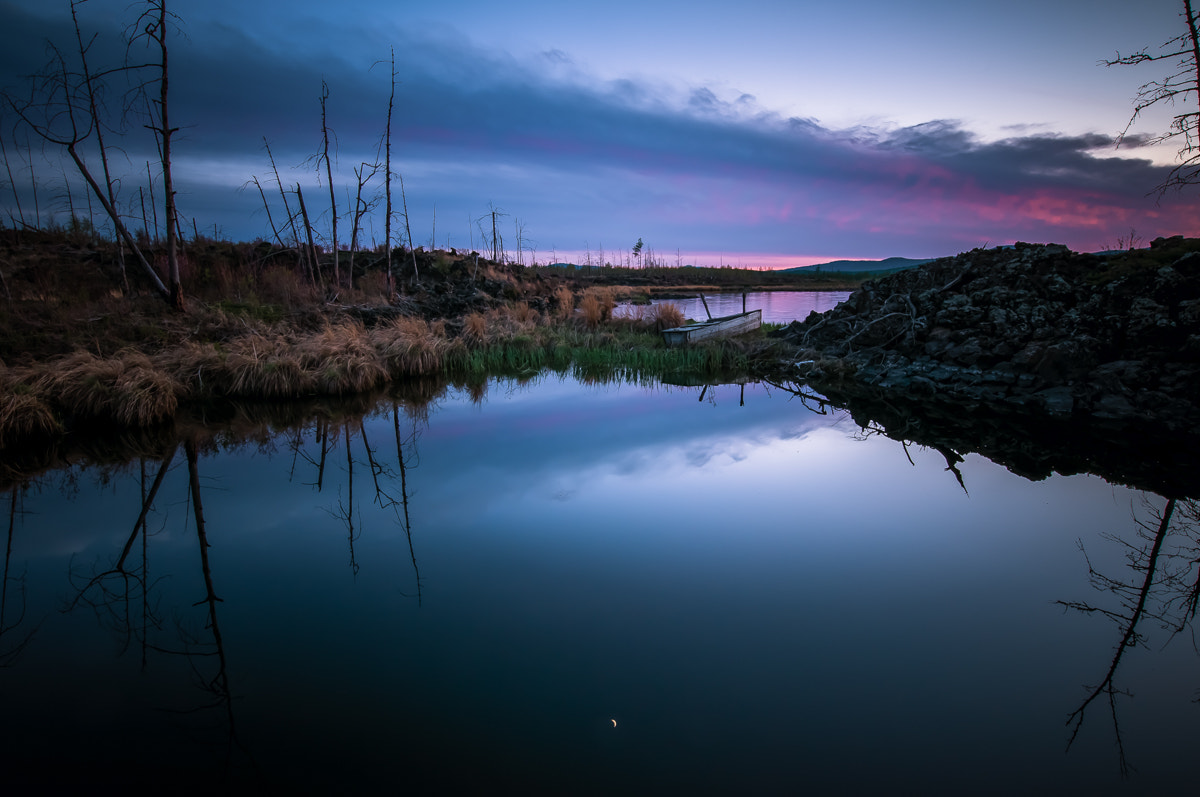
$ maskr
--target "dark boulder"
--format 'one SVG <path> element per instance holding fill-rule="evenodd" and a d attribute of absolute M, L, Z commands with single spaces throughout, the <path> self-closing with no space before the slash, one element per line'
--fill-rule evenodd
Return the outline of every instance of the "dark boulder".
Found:
<path fill-rule="evenodd" d="M 1024 244 L 966 253 L 867 282 L 835 309 L 783 328 L 776 333 L 803 350 L 797 376 L 819 387 L 861 385 L 914 399 L 994 406 L 1057 418 L 1094 419 L 1107 423 L 1132 422 L 1190 433 L 1200 425 L 1200 239 L 1156 239 L 1149 249 L 1102 255 L 1073 253 L 1064 246 Z"/>

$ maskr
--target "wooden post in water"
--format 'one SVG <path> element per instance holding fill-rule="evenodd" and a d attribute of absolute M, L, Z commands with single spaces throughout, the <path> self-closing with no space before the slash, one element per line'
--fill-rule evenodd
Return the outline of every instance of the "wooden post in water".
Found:
<path fill-rule="evenodd" d="M 744 290 L 742 296 L 742 301 L 743 307 L 742 312 L 743 314 L 747 312 L 746 307 L 746 293 Z"/>
<path fill-rule="evenodd" d="M 703 292 L 700 292 L 700 297 L 709 320 L 713 320 L 705 298 Z"/>

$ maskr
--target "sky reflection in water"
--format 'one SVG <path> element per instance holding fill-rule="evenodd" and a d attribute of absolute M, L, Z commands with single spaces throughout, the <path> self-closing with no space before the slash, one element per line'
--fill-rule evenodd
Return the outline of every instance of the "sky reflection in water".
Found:
<path fill-rule="evenodd" d="M 939 453 L 864 434 L 843 414 L 818 415 L 778 389 L 729 386 L 701 389 L 584 385 L 550 375 L 527 385 L 495 383 L 480 405 L 452 392 L 421 423 L 399 416 L 405 451 L 413 549 L 394 509 L 378 506 L 363 437 L 371 444 L 384 491 L 399 496 L 394 420 L 389 406 L 350 431 L 353 483 L 341 428 L 317 492 L 320 441 L 310 426 L 295 456 L 283 434 L 271 451 L 248 448 L 200 457 L 199 470 L 231 703 L 196 688 L 212 674 L 216 659 L 163 652 L 213 650 L 198 601 L 205 595 L 181 449 L 154 508 L 147 545 L 158 624 L 140 637 L 140 601 L 63 610 L 90 575 L 112 564 L 130 534 L 139 507 L 137 466 L 96 487 L 94 472 L 76 473 L 78 494 L 65 501 L 50 479 L 26 495 L 13 537 L 13 574 L 24 572 L 31 643 L 0 676 L 8 720 L 2 737 L 9 761 L 34 761 L 65 750 L 96 778 L 148 771 L 147 781 L 228 769 L 232 779 L 278 786 L 441 789 L 518 784 L 531 791 L 667 791 L 1003 793 L 1036 782 L 1038 790 L 1120 792 L 1108 719 L 1097 709 L 1068 755 L 1063 721 L 1106 667 L 1118 635 L 1099 619 L 1062 613 L 1055 599 L 1093 600 L 1076 540 L 1084 540 L 1094 565 L 1119 570 L 1123 551 L 1100 536 L 1130 534 L 1133 516 L 1146 517 L 1141 495 L 1085 475 L 1030 483 L 975 455 L 963 462 L 964 492 Z M 1183 784 L 1195 739 L 1195 654 L 1178 640 L 1166 650 L 1131 654 L 1120 677 L 1138 696 L 1119 705 L 1137 789 Z M 22 631 L 0 638 L 0 653 Z"/>
<path fill-rule="evenodd" d="M 677 305 L 687 319 L 700 320 L 707 318 L 705 304 L 714 318 L 743 312 L 743 307 L 747 310 L 761 310 L 763 323 L 787 324 L 793 321 L 804 320 L 812 312 L 825 312 L 846 299 L 850 295 L 848 291 L 757 291 L 747 293 L 744 301 L 741 293 L 730 292 L 705 294 L 702 300 L 699 295 L 682 298 L 653 299 L 652 304 L 668 302 Z M 616 311 L 618 315 L 636 314 L 640 308 L 634 305 L 620 305 Z"/>

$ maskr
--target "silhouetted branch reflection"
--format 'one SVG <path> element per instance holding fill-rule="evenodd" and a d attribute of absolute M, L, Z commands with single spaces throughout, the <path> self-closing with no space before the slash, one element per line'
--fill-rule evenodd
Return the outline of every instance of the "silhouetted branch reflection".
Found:
<path fill-rule="evenodd" d="M 343 421 L 339 427 L 333 427 L 324 419 L 316 421 L 312 443 L 319 450 L 311 453 L 306 446 L 304 431 L 298 431 L 291 437 L 292 463 L 288 480 L 295 478 L 295 463 L 305 461 L 316 470 L 316 480 L 308 483 L 318 492 L 323 492 L 326 485 L 326 469 L 329 456 L 340 444 L 345 447 L 346 481 L 344 498 L 340 488 L 336 504 L 323 510 L 341 522 L 346 536 L 352 574 L 357 577 L 361 569 L 355 544 L 362 538 L 364 517 L 359 505 L 355 503 L 355 464 L 365 464 L 370 472 L 374 494 L 373 503 L 381 509 L 392 509 L 397 526 L 405 533 L 416 584 L 415 596 L 420 604 L 422 587 L 412 534 L 408 477 L 417 457 L 418 423 L 428 419 L 428 403 L 417 405 L 391 401 L 392 424 L 396 449 L 396 465 L 392 466 L 378 456 L 378 447 L 371 445 L 364 417 Z M 355 454 L 355 437 L 361 440 L 365 462 L 359 462 Z M 409 418 L 412 430 L 406 435 L 401 428 L 401 414 Z"/>
<path fill-rule="evenodd" d="M 1088 566 L 1089 580 L 1093 587 L 1114 597 L 1116 606 L 1108 608 L 1083 601 L 1057 601 L 1060 605 L 1075 611 L 1103 616 L 1118 625 L 1120 637 L 1104 677 L 1088 693 L 1082 702 L 1067 718 L 1070 734 L 1068 749 L 1076 742 L 1089 708 L 1102 699 L 1107 704 L 1114 731 L 1121 774 L 1126 777 L 1131 770 L 1121 732 L 1117 701 L 1117 695 L 1133 696 L 1117 685 L 1117 673 L 1127 651 L 1139 647 L 1148 648 L 1148 635 L 1142 628 L 1148 619 L 1170 632 L 1168 641 L 1189 627 L 1195 618 L 1200 591 L 1200 505 L 1197 501 L 1168 498 L 1161 509 L 1150 508 L 1155 522 L 1136 521 L 1135 539 L 1131 541 L 1108 534 L 1105 538 L 1125 548 L 1125 558 L 1132 577 L 1121 578 L 1102 573 L 1095 567 L 1081 542 L 1080 547 Z"/>
<path fill-rule="evenodd" d="M 69 612 L 81 605 L 90 607 L 103 626 L 118 633 L 122 639 L 122 654 L 134 639 L 143 645 L 143 667 L 145 663 L 145 649 L 148 644 L 148 630 L 161 628 L 161 624 L 151 605 L 151 584 L 148 573 L 148 550 L 145 539 L 150 535 L 147 520 L 165 477 L 174 459 L 177 448 L 177 443 L 162 460 L 149 490 L 145 489 L 144 478 L 141 484 L 142 499 L 139 514 L 116 562 L 109 568 L 94 574 L 86 580 L 72 568 L 69 577 L 77 593 L 63 611 Z M 128 559 L 139 536 L 143 542 L 141 563 L 132 567 L 128 566 Z M 131 603 L 141 601 L 141 626 L 134 623 Z"/>
<path fill-rule="evenodd" d="M 37 625 L 21 634 L 13 635 L 25 621 L 27 609 L 25 575 L 15 576 L 11 573 L 12 550 L 17 517 L 24 512 L 18 507 L 24 491 L 23 487 L 13 486 L 9 491 L 9 507 L 3 575 L 0 584 L 0 668 L 13 666 L 31 642 L 38 629 Z M 15 585 L 14 605 L 10 605 L 10 585 Z"/>
<path fill-rule="evenodd" d="M 216 606 L 223 601 L 216 594 L 209 556 L 209 545 L 204 514 L 199 472 L 197 447 L 195 440 L 189 440 L 184 443 L 189 475 L 189 494 L 195 521 L 205 596 L 192 606 L 206 606 L 205 628 L 212 637 L 211 651 L 198 650 L 193 647 L 201 642 L 197 639 L 185 640 L 185 651 L 202 688 L 213 696 L 210 703 L 192 710 L 193 712 L 209 708 L 222 708 L 228 728 L 228 733 L 224 763 L 227 771 L 231 763 L 234 749 L 241 747 L 237 737 L 232 694 L 229 682 L 228 664 Z M 194 658 L 197 654 L 216 657 L 217 669 L 210 675 L 201 673 Z"/>
<path fill-rule="evenodd" d="M 897 402 L 886 393 L 853 383 L 811 385 L 784 381 L 767 383 L 797 395 L 811 410 L 842 409 L 863 429 L 903 442 L 912 442 L 941 452 L 947 461 L 947 469 L 963 484 L 958 465 L 968 453 L 977 453 L 1020 476 L 1036 481 L 1058 474 L 1093 473 L 1111 482 L 1166 496 L 1195 497 L 1200 489 L 1200 436 L 1193 432 L 1166 432 L 1132 425 L 1111 425 L 1095 420 L 1053 417 L 1017 407 L 1006 413 L 992 406 L 986 409 L 968 402 L 942 400 L 937 397 Z"/>
<path fill-rule="evenodd" d="M 344 521 L 347 531 L 351 573 L 357 577 L 360 568 L 356 560 L 354 548 L 356 533 L 354 522 L 354 460 L 352 452 L 352 437 L 349 424 L 343 425 L 346 454 L 347 468 L 347 485 L 348 499 L 346 505 L 342 503 L 339 495 L 338 514 Z M 364 433 L 364 446 L 366 442 Z"/>
<path fill-rule="evenodd" d="M 421 603 L 421 579 L 412 537 L 412 529 L 409 511 L 409 494 L 407 484 L 407 471 L 409 467 L 415 467 L 420 462 L 413 462 L 416 458 L 418 433 L 416 417 L 412 418 L 412 431 L 406 439 L 401 436 L 398 405 L 393 404 L 393 418 L 401 488 L 402 525 L 407 539 L 416 585 L 416 595 L 419 607 Z M 406 466 L 405 447 L 410 448 L 410 464 Z M 390 505 L 395 509 L 397 504 L 393 498 Z"/>
<path fill-rule="evenodd" d="M 209 554 L 210 547 L 200 481 L 198 442 L 192 437 L 183 442 L 188 480 L 188 506 L 194 519 L 204 596 L 190 605 L 203 608 L 202 631 L 197 633 L 182 614 L 176 621 L 177 641 L 174 645 L 154 639 L 165 627 L 157 612 L 161 599 L 153 594 L 158 581 L 149 577 L 149 538 L 153 536 L 148 521 L 165 479 L 175 460 L 178 444 L 162 458 L 152 483 L 146 489 L 144 463 L 141 485 L 141 507 L 133 529 L 112 566 L 85 578 L 72 569 L 68 577 L 76 588 L 75 596 L 64 609 L 66 613 L 83 606 L 90 607 L 102 625 L 117 634 L 122 643 L 119 655 L 124 655 L 132 641 L 140 642 L 142 650 L 141 665 L 144 670 L 150 653 L 185 657 L 200 689 L 210 695 L 210 700 L 190 708 L 169 708 L 164 710 L 176 715 L 195 715 L 215 708 L 221 710 L 222 771 L 228 775 L 234 749 L 243 749 L 237 737 L 226 652 L 218 615 L 218 604 L 222 602 L 216 591 Z M 140 563 L 131 560 L 138 538 L 142 541 Z M 215 661 L 215 670 L 206 665 L 206 661 Z M 134 603 L 140 603 L 140 613 L 135 613 Z"/>

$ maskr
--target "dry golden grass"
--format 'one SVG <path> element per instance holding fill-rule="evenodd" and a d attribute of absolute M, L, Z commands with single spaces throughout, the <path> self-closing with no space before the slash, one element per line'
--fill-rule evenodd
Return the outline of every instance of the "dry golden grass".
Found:
<path fill-rule="evenodd" d="M 275 399 L 299 396 L 313 392 L 315 380 L 312 373 L 305 368 L 295 347 L 284 338 L 252 334 L 232 341 L 227 354 L 214 369 L 224 378 L 220 389 L 230 395 Z"/>
<path fill-rule="evenodd" d="M 527 302 L 522 301 L 514 304 L 509 307 L 509 313 L 512 318 L 521 328 L 526 329 L 537 326 L 540 322 L 540 314 L 535 310 L 529 306 Z"/>
<path fill-rule="evenodd" d="M 296 346 L 303 369 L 313 374 L 315 388 L 319 393 L 338 394 L 367 391 L 380 385 L 388 375 L 374 341 L 360 322 L 347 321 L 338 324 L 327 325 L 317 334 L 303 339 Z"/>
<path fill-rule="evenodd" d="M 31 438 L 52 436 L 61 431 L 61 427 L 52 410 L 41 398 L 31 392 L 18 392 L 5 388 L 0 397 L 0 448 Z"/>
<path fill-rule="evenodd" d="M 385 370 L 394 375 L 414 376 L 436 374 L 441 368 L 449 346 L 444 333 L 444 324 L 436 324 L 432 326 L 422 319 L 402 316 L 391 323 L 372 330 L 371 335 L 375 348 L 382 357 Z"/>
<path fill-rule="evenodd" d="M 87 352 L 76 352 L 61 359 L 33 385 L 34 391 L 62 409 L 65 413 L 85 419 L 114 422 L 123 425 L 148 425 L 170 418 L 177 409 L 179 396 L 185 392 L 184 386 L 168 373 L 158 369 L 144 353 L 133 350 L 123 350 L 113 357 L 101 358 Z"/>
<path fill-rule="evenodd" d="M 606 287 L 591 287 L 585 290 L 580 300 L 580 309 L 584 321 L 589 328 L 594 328 L 611 317 L 612 310 L 615 306 L 615 300 L 612 290 Z"/>
<path fill-rule="evenodd" d="M 203 393 L 211 391 L 215 383 L 222 381 L 224 374 L 224 356 L 210 343 L 199 343 L 192 341 L 187 341 L 156 356 L 154 360 L 157 367 L 169 374 L 191 393 Z"/>
<path fill-rule="evenodd" d="M 485 316 L 478 312 L 473 312 L 465 317 L 462 335 L 465 340 L 472 344 L 479 344 L 484 342 L 487 338 L 487 320 Z"/>
<path fill-rule="evenodd" d="M 682 311 L 675 303 L 665 302 L 653 306 L 650 316 L 655 327 L 659 331 L 682 326 L 687 320 Z"/>
<path fill-rule="evenodd" d="M 570 320 L 574 310 L 574 293 L 568 286 L 559 286 L 554 293 L 554 297 L 557 318 L 562 321 Z"/>
<path fill-rule="evenodd" d="M 122 425 L 131 426 L 147 425 L 165 420 L 173 416 L 178 408 L 179 395 L 183 392 L 181 385 L 167 374 L 154 368 L 148 364 L 128 368 L 118 376 L 113 386 L 116 400 L 113 414 L 116 421 Z"/>

